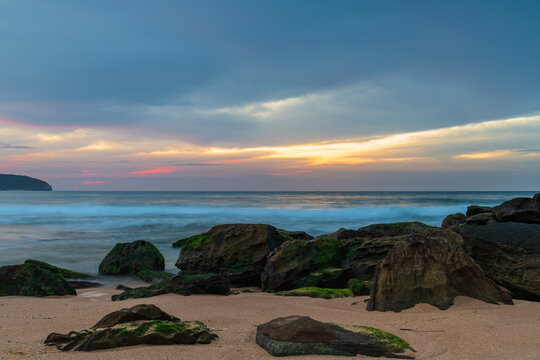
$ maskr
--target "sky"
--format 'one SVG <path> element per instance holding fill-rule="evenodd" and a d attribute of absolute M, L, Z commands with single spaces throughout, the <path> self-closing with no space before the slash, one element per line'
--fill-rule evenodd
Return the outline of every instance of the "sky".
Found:
<path fill-rule="evenodd" d="M 55 190 L 503 190 L 540 190 L 540 1 L 321 1 L 315 0 L 237 1 L 144 1 L 0 0 L 0 172 L 33 176 L 48 181 Z"/>

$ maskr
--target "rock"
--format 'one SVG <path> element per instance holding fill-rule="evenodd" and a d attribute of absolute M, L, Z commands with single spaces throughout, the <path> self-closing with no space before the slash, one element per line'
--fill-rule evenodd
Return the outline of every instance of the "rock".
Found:
<path fill-rule="evenodd" d="M 164 257 L 155 246 L 149 242 L 142 240 L 138 240 L 131 243 L 117 243 L 111 251 L 106 256 L 102 261 L 99 267 L 99 272 L 106 275 L 135 274 L 145 270 L 153 270 L 164 271 Z"/>
<path fill-rule="evenodd" d="M 31 263 L 39 266 L 56 274 L 58 274 L 66 278 L 72 278 L 76 279 L 91 278 L 91 276 L 87 274 L 76 272 L 62 268 L 54 266 L 45 262 L 39 260 L 29 259 L 25 261 L 25 264 Z"/>
<path fill-rule="evenodd" d="M 289 231 L 281 229 L 278 229 L 279 233 L 280 233 L 286 237 L 287 237 L 291 238 L 288 240 L 294 240 L 292 239 L 299 240 L 305 240 L 305 241 L 314 239 L 314 237 L 310 235 L 303 231 Z"/>
<path fill-rule="evenodd" d="M 357 232 L 362 235 L 354 237 L 382 238 L 380 237 L 397 236 L 411 234 L 420 231 L 428 230 L 433 228 L 433 227 L 420 222 L 400 222 L 396 223 L 388 223 L 374 224 L 359 228 Z"/>
<path fill-rule="evenodd" d="M 192 273 L 182 272 L 177 275 L 153 285 L 146 287 L 141 287 L 127 290 L 120 294 L 111 296 L 113 301 L 124 300 L 130 298 L 143 298 L 155 296 L 162 294 L 171 293 L 187 296 L 193 294 L 206 294 L 229 295 L 230 289 L 229 280 L 221 275 L 210 273 Z"/>
<path fill-rule="evenodd" d="M 490 212 L 488 213 L 480 213 L 467 218 L 465 224 L 471 226 L 485 225 L 489 223 L 490 222 L 494 222 L 494 220 L 491 213 Z"/>
<path fill-rule="evenodd" d="M 514 222 L 534 224 L 540 224 L 540 192 L 532 198 L 515 198 L 492 208 L 493 217 L 500 222 Z"/>
<path fill-rule="evenodd" d="M 260 277 L 266 263 L 266 256 L 285 241 L 289 240 L 290 236 L 282 234 L 273 226 L 261 224 L 226 224 L 216 226 L 205 233 L 178 241 L 172 246 L 181 246 L 181 251 L 176 265 L 180 270 L 198 271 L 218 273 L 230 279 L 231 283 L 240 286 L 260 286 Z"/>
<path fill-rule="evenodd" d="M 365 283 L 360 280 L 355 278 L 354 279 L 350 279 L 347 284 L 347 287 L 352 291 L 355 296 L 368 295 L 370 294 L 370 290 L 369 287 L 364 284 Z"/>
<path fill-rule="evenodd" d="M 52 187 L 47 182 L 34 178 L 26 176 L 20 175 L 4 174 L 0 174 L 0 191 L 13 190 L 41 191 L 52 191 Z"/>
<path fill-rule="evenodd" d="M 108 314 L 96 323 L 92 328 L 107 328 L 118 324 L 142 320 L 156 320 L 179 321 L 179 319 L 166 313 L 156 306 L 152 304 L 140 304 L 127 309 L 122 309 Z"/>
<path fill-rule="evenodd" d="M 79 289 L 92 288 L 104 286 L 102 284 L 94 282 L 84 281 L 78 281 L 70 280 L 69 283 L 74 289 Z"/>
<path fill-rule="evenodd" d="M 168 272 L 152 270 L 145 270 L 136 274 L 137 277 L 142 280 L 149 283 L 157 283 L 165 279 L 167 279 L 175 275 L 173 274 Z"/>
<path fill-rule="evenodd" d="M 491 213 L 492 208 L 488 206 L 484 206 L 472 205 L 467 208 L 466 216 L 469 217 L 480 214 L 487 213 Z"/>
<path fill-rule="evenodd" d="M 317 287 L 311 286 L 313 287 L 306 287 L 285 291 L 280 291 L 275 293 L 276 295 L 285 296 L 304 296 L 316 298 L 321 298 L 328 299 L 337 298 L 350 297 L 354 296 L 352 290 L 347 288 L 346 289 L 324 288 Z"/>
<path fill-rule="evenodd" d="M 0 268 L 0 296 L 33 296 L 37 297 L 52 296 L 77 295 L 75 289 L 61 276 L 34 264 L 28 263 L 28 264 L 5 266 Z"/>
<path fill-rule="evenodd" d="M 462 236 L 467 246 L 468 253 L 483 270 L 487 276 L 500 285 L 510 290 L 514 298 L 540 302 L 540 225 L 508 222 L 475 227 L 463 226 L 453 229 Z"/>
<path fill-rule="evenodd" d="M 348 270 L 340 267 L 342 258 L 341 245 L 339 241 L 335 239 L 325 238 L 318 238 L 310 242 L 300 240 L 293 240 L 285 242 L 268 255 L 268 260 L 261 278 L 261 288 L 268 291 L 296 289 L 300 287 L 313 286 L 339 288 L 345 287 L 346 282 L 350 278 L 348 274 Z"/>
<path fill-rule="evenodd" d="M 193 344 L 198 343 L 207 344 L 217 337 L 200 321 L 183 321 L 162 311 L 154 305 L 138 305 L 129 309 L 123 309 L 107 315 L 92 328 L 77 332 L 73 331 L 67 334 L 51 333 L 45 341 L 45 345 L 56 345 L 61 351 L 89 351 L 144 344 L 153 345 L 184 344 Z"/>
<path fill-rule="evenodd" d="M 456 214 L 451 214 L 447 216 L 446 216 L 441 225 L 442 228 L 444 229 L 448 228 L 461 224 L 465 222 L 467 218 L 464 213 L 454 213 Z"/>
<path fill-rule="evenodd" d="M 257 326 L 256 342 L 273 356 L 308 355 L 321 355 L 354 356 L 358 354 L 377 357 L 382 356 L 393 358 L 401 358 L 412 359 L 412 356 L 396 354 L 400 352 L 404 352 L 405 348 L 396 346 L 392 343 L 378 340 L 372 331 L 351 331 L 335 324 L 319 322 L 306 316 L 291 316 L 282 318 L 277 318 L 269 322 Z M 400 345 L 406 344 L 406 348 L 411 349 L 405 341 L 394 336 L 401 341 Z"/>
<path fill-rule="evenodd" d="M 132 290 L 133 288 L 120 284 L 114 289 L 118 290 L 122 290 L 123 291 L 128 290 Z"/>
<path fill-rule="evenodd" d="M 411 307 L 419 303 L 427 303 L 442 309 L 446 309 L 452 305 L 455 297 L 461 295 L 496 304 L 500 302 L 507 304 L 512 304 L 511 298 L 505 293 L 491 280 L 487 278 L 482 270 L 463 250 L 463 239 L 457 234 L 451 231 L 436 229 L 409 235 L 406 240 L 395 245 L 388 253 L 384 260 L 379 263 L 376 269 L 374 284 L 367 310 L 389 311 L 390 310 L 398 312 Z"/>

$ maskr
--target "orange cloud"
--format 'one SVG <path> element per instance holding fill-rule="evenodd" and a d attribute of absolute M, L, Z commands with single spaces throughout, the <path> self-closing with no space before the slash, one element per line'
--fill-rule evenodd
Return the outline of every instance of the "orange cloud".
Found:
<path fill-rule="evenodd" d="M 102 184 L 104 184 L 104 181 L 85 181 L 81 184 L 86 185 Z"/>
<path fill-rule="evenodd" d="M 165 173 L 169 173 L 178 170 L 178 168 L 173 166 L 167 166 L 169 167 L 164 167 L 152 169 L 145 170 L 139 171 L 131 172 L 127 173 L 131 175 L 146 174 Z"/>

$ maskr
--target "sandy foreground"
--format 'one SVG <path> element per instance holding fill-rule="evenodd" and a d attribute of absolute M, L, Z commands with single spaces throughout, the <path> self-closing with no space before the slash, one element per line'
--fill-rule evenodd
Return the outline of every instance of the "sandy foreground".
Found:
<path fill-rule="evenodd" d="M 540 359 L 540 303 L 516 300 L 514 306 L 487 304 L 470 298 L 458 297 L 454 306 L 444 312 L 424 303 L 400 313 L 365 311 L 364 297 L 327 300 L 302 297 L 283 297 L 265 293 L 245 293 L 227 296 L 202 295 L 184 296 L 170 294 L 144 299 L 136 299 L 117 302 L 110 301 L 110 295 L 119 292 L 113 289 L 81 289 L 77 297 L 42 298 L 20 297 L 0 297 L 0 359 L 40 358 L 67 359 L 267 359 L 274 358 L 255 343 L 256 325 L 278 317 L 292 315 L 307 315 L 322 321 L 372 326 L 401 336 L 417 350 L 416 359 Z M 90 352 L 61 352 L 55 348 L 43 345 L 44 340 L 50 332 L 65 333 L 90 327 L 103 316 L 115 310 L 143 303 L 152 303 L 169 313 L 184 320 L 201 320 L 219 335 L 219 339 L 207 345 L 140 346 Z M 287 359 L 351 359 L 347 357 L 302 356 Z M 369 357 L 356 356 L 365 359 Z"/>

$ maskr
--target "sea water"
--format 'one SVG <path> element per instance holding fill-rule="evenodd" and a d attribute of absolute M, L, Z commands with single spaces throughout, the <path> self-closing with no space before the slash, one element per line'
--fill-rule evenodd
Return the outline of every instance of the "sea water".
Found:
<path fill-rule="evenodd" d="M 100 261 L 117 242 L 129 242 L 140 239 L 148 240 L 157 246 L 166 259 L 166 268 L 172 271 L 180 249 L 170 247 L 173 241 L 206 231 L 215 225 L 227 223 L 264 223 L 288 230 L 303 230 L 315 236 L 336 231 L 341 227 L 355 229 L 373 223 L 408 221 L 420 221 L 430 225 L 438 226 L 447 214 L 466 211 L 467 206 L 472 204 L 493 206 L 515 197 L 531 197 L 535 192 L 176 192 L 29 192 L 16 191 L 12 192 L 0 192 L 0 266 L 20 263 L 29 258 L 42 260 L 72 270 L 96 274 Z"/>

